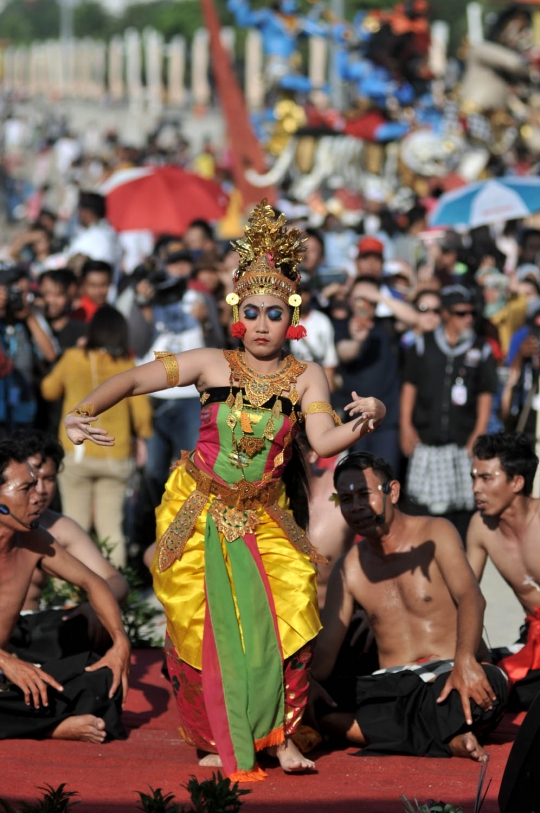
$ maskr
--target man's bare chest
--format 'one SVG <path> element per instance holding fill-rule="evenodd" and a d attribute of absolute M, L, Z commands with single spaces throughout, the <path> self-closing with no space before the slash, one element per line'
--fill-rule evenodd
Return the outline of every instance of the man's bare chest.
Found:
<path fill-rule="evenodd" d="M 40 557 L 29 551 L 16 548 L 7 555 L 0 556 L 0 624 L 2 618 L 13 613 L 18 614 L 23 603 L 35 568 L 39 561 Z"/>
<path fill-rule="evenodd" d="M 531 529 L 518 540 L 510 540 L 497 533 L 488 542 L 487 551 L 494 564 L 504 578 L 519 596 L 533 592 L 538 594 L 536 605 L 540 605 L 540 528 L 535 534 Z"/>
<path fill-rule="evenodd" d="M 373 626 L 380 624 L 387 626 L 403 625 L 414 619 L 428 620 L 442 612 L 456 612 L 447 588 L 437 567 L 433 564 L 422 570 L 416 568 L 399 572 L 399 568 L 372 566 L 368 568 L 369 576 L 364 570 L 359 578 L 356 599 L 367 612 Z"/>

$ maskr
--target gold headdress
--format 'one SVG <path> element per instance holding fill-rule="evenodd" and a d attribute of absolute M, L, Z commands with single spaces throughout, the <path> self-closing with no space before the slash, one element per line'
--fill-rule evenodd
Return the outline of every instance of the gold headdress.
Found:
<path fill-rule="evenodd" d="M 243 238 L 232 244 L 240 257 L 239 268 L 234 272 L 233 279 L 234 292 L 226 296 L 227 303 L 233 307 L 234 323 L 232 329 L 233 336 L 241 337 L 245 331 L 244 325 L 238 319 L 238 305 L 249 296 L 258 295 L 272 295 L 278 297 L 294 308 L 292 323 L 293 328 L 298 325 L 301 298 L 297 292 L 300 276 L 296 269 L 303 256 L 304 251 L 302 234 L 297 228 L 287 228 L 286 216 L 282 214 L 277 218 L 266 198 L 252 210 L 245 229 Z"/>

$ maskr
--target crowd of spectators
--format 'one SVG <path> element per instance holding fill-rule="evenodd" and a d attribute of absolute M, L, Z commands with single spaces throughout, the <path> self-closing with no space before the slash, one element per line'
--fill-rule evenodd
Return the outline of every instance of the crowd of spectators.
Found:
<path fill-rule="evenodd" d="M 540 364 L 540 231 L 521 221 L 462 233 L 429 229 L 424 203 L 418 198 L 404 215 L 371 200 L 353 225 L 348 217 L 330 213 L 321 221 L 302 211 L 290 221 L 304 230 L 306 251 L 301 271 L 302 321 L 308 335 L 289 348 L 299 358 L 318 362 L 326 372 L 335 409 L 342 416 L 353 391 L 382 399 L 388 411 L 383 425 L 358 445 L 388 460 L 406 484 L 407 510 L 451 517 L 463 536 L 474 505 L 470 483 L 469 458 L 476 437 L 484 432 L 517 427 L 535 436 Z M 0 430 L 3 435 L 32 425 L 58 434 L 67 455 L 59 483 L 64 512 L 115 545 L 114 562 L 122 566 L 130 555 L 121 518 L 126 489 L 136 468 L 143 476 L 148 516 L 159 502 L 168 471 L 181 449 L 193 447 L 198 431 L 200 403 L 194 386 L 137 399 L 107 423 L 118 440 L 113 450 L 96 447 L 74 450 L 64 436 L 61 419 L 66 407 L 117 370 L 152 359 L 156 351 L 235 346 L 229 328 L 231 309 L 224 303 L 238 258 L 216 224 L 196 219 L 180 234 L 117 234 L 107 221 L 105 197 L 80 188 L 90 173 L 89 159 L 81 166 L 77 204 L 69 218 L 45 204 L 33 211 L 29 195 L 26 222 L 18 226 L 4 252 L 0 276 Z M 82 159 L 73 148 L 61 168 L 66 181 Z M 152 536 L 151 518 L 137 523 L 141 550 Z M 156 156 L 154 141 L 149 141 L 146 163 Z M 277 208 L 288 208 L 284 191 Z M 59 141 L 80 143 L 67 133 Z"/>

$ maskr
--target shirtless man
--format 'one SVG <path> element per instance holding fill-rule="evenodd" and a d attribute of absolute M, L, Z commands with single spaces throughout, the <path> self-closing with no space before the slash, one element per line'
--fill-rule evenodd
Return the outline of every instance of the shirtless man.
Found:
<path fill-rule="evenodd" d="M 527 708 L 540 689 L 540 645 L 535 645 L 535 639 L 539 640 L 540 620 L 540 548 L 538 544 L 540 533 L 540 500 L 530 497 L 538 461 L 532 443 L 525 435 L 500 432 L 492 435 L 480 435 L 474 446 L 474 456 L 471 472 L 474 496 L 478 510 L 472 518 L 467 535 L 467 556 L 475 574 L 480 580 L 488 557 L 512 589 L 525 611 L 528 624 L 527 638 L 528 642 L 520 652 L 499 662 L 514 683 L 511 704 Z"/>
<path fill-rule="evenodd" d="M 39 525 L 50 533 L 65 550 L 106 581 L 117 602 L 121 604 L 127 596 L 129 589 L 126 579 L 107 561 L 89 535 L 72 519 L 49 509 L 57 491 L 57 475 L 64 456 L 64 451 L 58 440 L 51 435 L 35 429 L 13 433 L 12 438 L 33 469 L 36 479 L 36 489 L 39 500 L 38 507 L 40 514 Z M 48 617 L 41 622 L 44 613 L 38 613 L 40 596 L 46 582 L 46 576 L 39 566 L 34 571 L 29 589 L 22 609 L 20 637 L 25 643 L 25 647 L 30 653 L 32 646 L 33 629 L 39 635 L 44 626 L 56 637 L 55 648 L 61 642 L 63 651 L 59 656 L 90 649 L 104 651 L 110 644 L 110 639 L 91 606 L 87 602 L 79 605 L 73 610 L 46 611 Z M 39 642 L 35 641 L 39 652 L 44 648 Z M 54 633 L 54 627 L 65 627 L 61 630 Z M 53 642 L 47 635 L 48 646 Z M 82 617 L 87 620 L 81 624 Z M 11 641 L 16 646 L 16 639 Z"/>
<path fill-rule="evenodd" d="M 62 548 L 47 531 L 40 528 L 36 477 L 17 445 L 8 440 L 0 443 L 0 666 L 5 684 L 0 695 L 0 737 L 73 739 L 101 743 L 107 735 L 120 736 L 123 731 L 119 718 L 119 700 L 127 695 L 130 647 L 123 628 L 118 606 L 105 582 Z M 102 658 L 74 656 L 59 660 L 45 661 L 40 668 L 19 658 L 8 651 L 7 646 L 25 599 L 34 571 L 39 565 L 46 573 L 69 582 L 85 590 L 99 619 L 111 637 L 112 645 Z M 76 713 L 80 703 L 85 703 L 85 714 Z"/>
<path fill-rule="evenodd" d="M 401 489 L 386 461 L 367 453 L 353 453 L 336 467 L 334 480 L 343 517 L 362 538 L 335 566 L 329 584 L 322 629 L 317 642 L 313 664 L 310 704 L 322 727 L 374 752 L 438 756 L 456 755 L 483 761 L 487 756 L 474 731 L 499 719 L 506 699 L 506 680 L 499 668 L 479 665 L 476 655 L 479 649 L 485 603 L 454 526 L 443 518 L 406 516 L 397 509 Z M 380 666 L 392 673 L 358 678 L 353 708 L 340 708 L 321 684 L 329 678 L 352 615 L 355 600 L 367 611 L 378 647 Z M 415 673 L 418 663 L 432 662 L 425 670 L 438 676 L 428 684 Z"/>

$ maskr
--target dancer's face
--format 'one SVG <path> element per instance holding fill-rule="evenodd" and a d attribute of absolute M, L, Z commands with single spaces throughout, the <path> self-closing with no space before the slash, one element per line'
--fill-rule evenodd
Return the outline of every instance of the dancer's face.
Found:
<path fill-rule="evenodd" d="M 290 323 L 290 308 L 279 297 L 263 295 L 255 295 L 245 299 L 239 307 L 239 313 L 240 319 L 246 327 L 246 332 L 243 338 L 244 347 L 256 357 L 270 357 L 280 350 L 285 341 L 286 333 Z"/>

